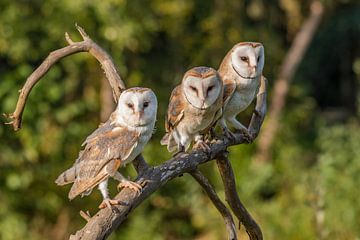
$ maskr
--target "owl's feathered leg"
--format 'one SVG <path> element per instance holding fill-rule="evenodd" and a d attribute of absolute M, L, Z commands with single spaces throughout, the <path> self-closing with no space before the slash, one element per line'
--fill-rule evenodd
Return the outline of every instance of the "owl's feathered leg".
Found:
<path fill-rule="evenodd" d="M 195 141 L 194 148 L 197 149 L 201 149 L 207 152 L 210 151 L 210 147 L 204 142 L 204 138 L 203 135 L 197 134 L 195 137 Z"/>
<path fill-rule="evenodd" d="M 233 125 L 236 130 L 236 132 L 241 132 L 239 133 L 243 134 L 245 140 L 246 140 L 249 144 L 252 140 L 247 128 L 236 119 L 234 115 L 233 117 L 228 118 L 227 120 Z"/>
<path fill-rule="evenodd" d="M 173 135 L 174 139 L 177 144 L 177 153 L 176 151 L 173 155 L 173 157 L 175 157 L 185 152 L 186 151 L 186 147 L 185 147 L 188 141 L 188 137 L 184 134 L 180 134 L 178 130 L 176 128 L 173 133 Z"/>
<path fill-rule="evenodd" d="M 173 154 L 173 157 L 175 157 L 185 152 L 185 147 L 179 143 L 177 149 L 179 150 Z"/>
<path fill-rule="evenodd" d="M 121 203 L 117 200 L 114 200 L 109 198 L 108 190 L 107 185 L 108 185 L 108 181 L 107 179 L 100 183 L 98 187 L 101 192 L 102 196 L 103 196 L 103 200 L 101 204 L 99 206 L 100 209 L 107 207 L 110 209 L 112 209 L 112 205 L 118 205 Z"/>
<path fill-rule="evenodd" d="M 120 182 L 117 187 L 118 191 L 119 190 L 122 188 L 129 188 L 133 190 L 138 194 L 141 192 L 142 188 L 143 187 L 139 184 L 135 182 L 133 182 L 129 180 L 124 177 L 118 172 L 116 172 L 113 177 L 115 179 Z"/>

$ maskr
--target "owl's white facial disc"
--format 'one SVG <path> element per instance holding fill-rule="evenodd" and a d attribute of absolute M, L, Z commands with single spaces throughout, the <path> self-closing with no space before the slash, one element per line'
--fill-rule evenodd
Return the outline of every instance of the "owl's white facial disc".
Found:
<path fill-rule="evenodd" d="M 231 54 L 231 63 L 233 68 L 238 75 L 243 78 L 248 79 L 254 79 L 262 75 L 264 64 L 264 49 L 262 45 L 258 43 L 246 43 L 248 44 L 239 45 L 234 48 Z"/>
<path fill-rule="evenodd" d="M 151 89 L 145 88 L 130 88 L 122 93 L 120 97 L 119 102 L 117 109 L 118 115 L 125 124 L 129 126 L 136 127 L 145 126 L 149 124 L 153 124 L 156 120 L 157 108 L 157 99 L 154 93 Z"/>
<path fill-rule="evenodd" d="M 192 76 L 188 76 L 183 82 L 183 88 L 185 96 L 188 102 L 195 107 L 201 109 L 205 109 L 215 103 L 219 96 L 221 91 L 221 85 L 220 80 L 217 75 L 212 75 L 203 79 L 198 77 Z"/>

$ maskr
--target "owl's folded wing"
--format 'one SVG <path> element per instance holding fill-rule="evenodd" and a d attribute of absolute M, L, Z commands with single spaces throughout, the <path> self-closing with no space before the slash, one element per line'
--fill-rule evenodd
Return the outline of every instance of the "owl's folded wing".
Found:
<path fill-rule="evenodd" d="M 165 126 L 166 132 L 171 132 L 177 125 L 184 116 L 185 102 L 184 103 L 185 100 L 183 96 L 181 85 L 178 85 L 172 92 L 169 103 L 167 115 L 165 121 Z"/>
<path fill-rule="evenodd" d="M 74 183 L 69 193 L 69 198 L 72 199 L 81 194 L 90 190 L 108 177 L 113 175 L 120 166 L 122 161 L 128 158 L 138 143 L 139 133 L 135 131 L 131 131 L 124 127 L 108 126 L 104 125 L 99 128 L 105 128 L 100 131 L 97 130 L 93 133 L 92 139 L 88 141 L 87 140 L 85 148 L 80 154 L 73 167 L 75 176 Z M 97 135 L 94 134 L 97 131 Z"/>
<path fill-rule="evenodd" d="M 230 79 L 224 78 L 226 79 L 223 79 L 224 88 L 223 97 L 223 106 L 226 106 L 231 97 L 234 93 L 236 88 L 236 83 L 234 79 Z"/>

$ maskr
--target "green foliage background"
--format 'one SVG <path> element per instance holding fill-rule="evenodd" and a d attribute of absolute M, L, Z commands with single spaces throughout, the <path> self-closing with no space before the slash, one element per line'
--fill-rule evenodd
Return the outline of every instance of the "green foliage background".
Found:
<path fill-rule="evenodd" d="M 216 68 L 228 50 L 239 41 L 261 41 L 266 49 L 266 64 L 264 72 L 270 83 L 270 90 L 284 56 L 300 26 L 309 14 L 309 0 L 208 0 L 184 1 L 178 0 L 128 1 L 124 0 L 80 1 L 0 0 L 0 112 L 13 112 L 19 90 L 32 72 L 52 50 L 65 46 L 64 34 L 66 30 L 76 41 L 80 39 L 74 27 L 76 22 L 85 28 L 89 35 L 113 57 L 127 86 L 146 86 L 154 89 L 160 102 L 156 134 L 145 149 L 144 155 L 150 164 L 158 164 L 171 157 L 158 142 L 164 133 L 163 120 L 171 89 L 180 82 L 183 72 L 192 67 L 202 65 Z M 239 195 L 261 226 L 266 239 L 360 239 L 359 175 L 360 169 L 359 87 L 360 73 L 360 6 L 356 0 L 323 0 L 327 12 L 291 86 L 279 132 L 272 150 L 273 158 L 268 164 L 255 164 L 252 159 L 257 143 L 232 147 L 230 155 L 237 179 Z M 84 220 L 77 214 L 81 210 L 89 210 L 93 214 L 102 198 L 96 190 L 89 197 L 69 202 L 67 198 L 68 187 L 57 187 L 53 182 L 63 170 L 71 166 L 80 149 L 80 142 L 99 125 L 100 100 L 99 91 L 103 73 L 95 59 L 85 52 L 64 59 L 53 67 L 33 90 L 24 113 L 23 130 L 14 133 L 9 126 L 0 126 L 0 239 L 63 239 L 84 225 Z M 110 239 L 225 239 L 225 228 L 221 218 L 200 188 L 187 174 L 163 187 L 140 206 Z M 209 163 L 201 168 L 212 181 L 221 197 L 224 193 L 214 163 Z M 123 171 L 135 177 L 132 166 Z M 249 114 L 243 114 L 242 121 L 247 122 Z M 111 192 L 115 195 L 115 183 L 111 183 Z"/>

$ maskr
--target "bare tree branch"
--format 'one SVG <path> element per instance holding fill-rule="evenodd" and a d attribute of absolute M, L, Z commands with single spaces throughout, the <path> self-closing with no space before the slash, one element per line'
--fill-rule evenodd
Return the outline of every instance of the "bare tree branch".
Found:
<path fill-rule="evenodd" d="M 128 189 L 123 189 L 115 198 L 126 204 L 117 206 L 112 211 L 106 208 L 99 211 L 92 217 L 88 214 L 81 214 L 88 221 L 86 225 L 74 235 L 70 236 L 70 239 L 104 239 L 108 236 L 127 218 L 128 214 L 155 191 L 172 179 L 177 177 L 185 173 L 191 173 L 196 180 L 200 183 L 223 216 L 228 228 L 230 239 L 236 239 L 236 234 L 234 231 L 232 218 L 224 204 L 219 201 L 215 192 L 211 187 L 206 178 L 202 176 L 200 172 L 196 172 L 197 166 L 211 160 L 216 159 L 221 162 L 221 158 L 226 151 L 227 147 L 247 142 L 241 134 L 236 134 L 234 140 L 225 139 L 219 140 L 210 145 L 210 151 L 207 153 L 197 150 L 177 156 L 157 166 L 151 167 L 145 162 L 144 158 L 140 155 L 134 160 L 133 165 L 138 173 L 137 182 L 144 185 L 142 192 L 138 194 Z M 14 130 L 20 129 L 23 110 L 24 110 L 27 98 L 32 88 L 50 68 L 54 64 L 63 57 L 79 52 L 88 52 L 96 58 L 100 63 L 103 69 L 112 89 L 114 99 L 117 101 L 125 85 L 118 74 L 110 56 L 94 42 L 89 37 L 81 27 L 75 26 L 83 38 L 82 42 L 73 42 L 66 32 L 65 37 L 70 46 L 51 52 L 41 65 L 30 75 L 21 91 L 14 113 L 7 116 L 13 120 L 9 123 L 13 125 Z M 228 165 L 231 171 L 232 175 L 228 178 L 224 178 L 225 188 L 226 191 L 233 191 L 232 193 L 227 192 L 227 199 L 234 198 L 231 203 L 235 205 L 230 205 L 237 216 L 247 229 L 249 235 L 257 237 L 252 239 L 262 239 L 260 228 L 254 228 L 254 226 L 258 226 L 247 212 L 237 196 L 233 173 L 230 165 Z M 257 137 L 266 112 L 266 95 L 267 90 L 266 79 L 262 78 L 257 100 L 256 108 L 252 117 L 248 130 L 251 135 L 253 140 Z M 224 173 L 230 170 L 225 168 Z M 230 163 L 225 161 L 225 165 Z"/>
<path fill-rule="evenodd" d="M 266 125 L 263 130 L 259 138 L 258 150 L 254 158 L 259 162 L 263 162 L 269 159 L 270 155 L 270 150 L 275 136 L 279 127 L 280 117 L 283 109 L 290 84 L 297 69 L 310 43 L 314 36 L 323 16 L 323 4 L 319 1 L 313 1 L 310 10 L 310 15 L 296 35 L 291 47 L 283 61 L 278 77 L 275 82 L 273 95 Z"/>
<path fill-rule="evenodd" d="M 235 214 L 239 221 L 239 229 L 240 227 L 240 223 L 244 225 L 247 233 L 249 236 L 250 240 L 262 240 L 263 238 L 262 233 L 260 228 L 250 214 L 246 209 L 242 203 L 237 193 L 235 179 L 231 164 L 225 153 L 217 158 L 217 162 L 218 168 L 220 172 L 223 182 L 225 188 L 225 192 L 226 200 Z"/>
<path fill-rule="evenodd" d="M 101 80 L 101 87 L 100 89 L 101 101 L 100 118 L 101 122 L 106 122 L 106 121 L 114 110 L 115 110 L 116 106 L 115 102 L 114 102 L 112 89 L 107 80 L 104 76 Z"/>
<path fill-rule="evenodd" d="M 190 172 L 190 173 L 195 180 L 200 184 L 212 202 L 223 217 L 228 233 L 228 239 L 231 240 L 237 240 L 237 235 L 236 228 L 234 222 L 234 221 L 230 212 L 217 195 L 215 191 L 206 177 L 197 169 L 193 170 L 195 171 Z"/>
<path fill-rule="evenodd" d="M 122 90 L 125 89 L 125 84 L 121 79 L 111 58 L 107 53 L 92 40 L 80 26 L 76 25 L 76 27 L 83 39 L 83 41 L 77 42 L 72 41 L 67 33 L 65 33 L 65 37 L 70 46 L 68 46 L 51 52 L 39 67 L 27 78 L 26 82 L 20 92 L 20 94 L 15 111 L 11 114 L 6 114 L 4 115 L 12 120 L 6 124 L 11 124 L 16 132 L 21 128 L 22 116 L 28 96 L 31 90 L 35 85 L 48 71 L 55 63 L 64 57 L 80 52 L 88 52 L 96 58 L 100 63 L 110 84 L 113 91 L 113 95 L 115 102 L 117 102 Z"/>

